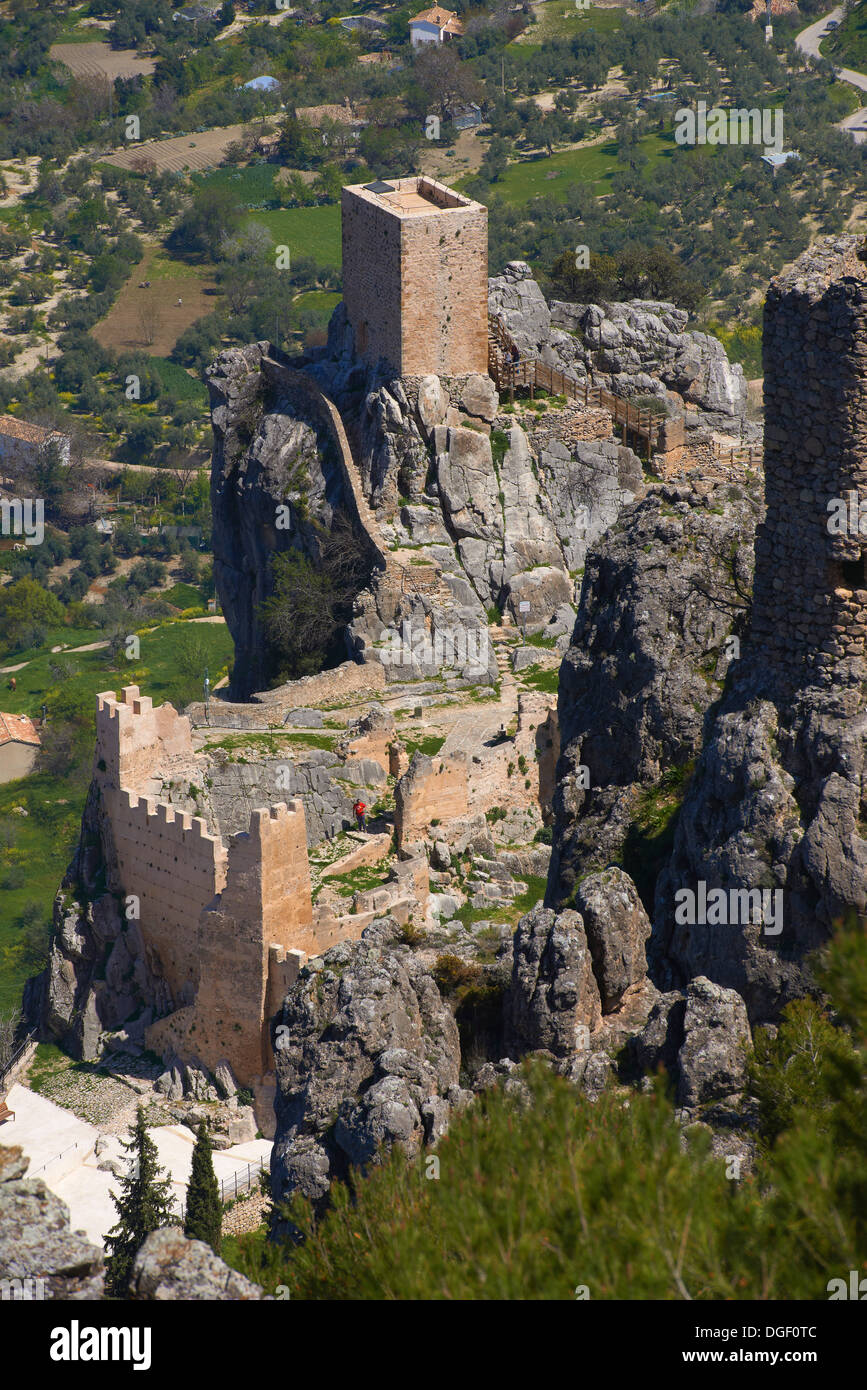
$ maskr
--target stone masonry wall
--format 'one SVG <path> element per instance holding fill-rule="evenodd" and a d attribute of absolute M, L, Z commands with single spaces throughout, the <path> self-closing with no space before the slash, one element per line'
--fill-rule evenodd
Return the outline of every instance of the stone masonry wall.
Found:
<path fill-rule="evenodd" d="M 791 674 L 809 672 L 822 683 L 841 678 L 841 661 L 864 657 L 867 632 L 867 579 L 864 572 L 866 537 L 858 532 L 839 535 L 830 532 L 828 504 L 853 492 L 867 499 L 867 265 L 858 258 L 856 237 L 825 238 L 772 282 L 766 300 L 763 348 L 764 355 L 766 519 L 757 532 L 752 637 L 766 661 Z"/>
<path fill-rule="evenodd" d="M 395 830 L 399 849 L 426 834 L 431 821 L 434 817 L 442 822 L 465 817 L 468 813 L 468 784 L 466 755 L 461 752 L 435 760 L 416 751 L 407 772 L 395 786 Z"/>
<path fill-rule="evenodd" d="M 147 1030 L 148 1046 L 162 1052 L 169 1038 L 180 1056 L 193 1054 L 213 1070 L 225 1057 L 239 1080 L 247 1081 L 268 1071 L 272 1064 L 266 1009 L 272 948 L 316 953 L 303 804 L 295 801 L 252 812 L 249 832 L 232 837 L 229 848 L 225 887 L 221 895 L 202 911 L 191 935 L 199 961 L 199 977 L 194 1006 L 167 1020 L 160 1020 Z M 282 978 L 281 962 L 277 960 L 274 967 Z"/>
<path fill-rule="evenodd" d="M 302 958 L 334 945 L 335 925 L 315 922 L 312 906 L 304 808 L 301 800 L 253 810 L 248 831 L 231 837 L 228 846 L 198 817 L 175 809 L 150 794 L 169 772 L 194 772 L 189 723 L 167 705 L 155 711 L 134 686 L 126 688 L 119 702 L 110 691 L 98 696 L 95 782 L 100 795 L 102 835 L 110 889 L 138 899 L 136 915 L 145 945 L 176 1006 L 146 1029 L 147 1046 L 162 1054 L 198 1059 L 212 1069 L 226 1059 L 241 1083 L 252 1084 L 273 1066 L 267 1024 L 269 1003 Z"/>
<path fill-rule="evenodd" d="M 400 193 L 419 189 L 430 210 L 421 205 L 405 211 L 361 186 L 344 187 L 342 194 L 343 288 L 347 316 L 353 328 L 357 356 L 373 365 L 383 360 L 400 376 L 432 373 L 445 376 L 487 372 L 487 209 L 430 180 L 413 178 L 389 181 Z"/>

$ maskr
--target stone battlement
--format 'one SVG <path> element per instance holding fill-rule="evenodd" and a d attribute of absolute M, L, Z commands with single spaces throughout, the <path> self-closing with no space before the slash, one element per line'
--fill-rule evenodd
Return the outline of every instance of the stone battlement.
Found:
<path fill-rule="evenodd" d="M 164 982 L 173 1009 L 146 1027 L 146 1045 L 166 1058 L 196 1059 L 212 1070 L 226 1060 L 241 1083 L 261 1089 L 273 1066 L 268 1020 L 308 954 L 317 954 L 354 927 L 313 916 L 304 805 L 300 799 L 252 809 L 247 830 L 230 837 L 228 843 L 200 816 L 171 806 L 153 793 L 154 782 L 173 773 L 196 776 L 189 721 L 167 704 L 157 708 L 134 687 L 126 687 L 118 700 L 112 691 L 97 696 L 97 741 L 94 780 L 100 796 L 99 819 L 109 889 L 124 896 L 127 920 L 138 922 L 151 969 Z"/>

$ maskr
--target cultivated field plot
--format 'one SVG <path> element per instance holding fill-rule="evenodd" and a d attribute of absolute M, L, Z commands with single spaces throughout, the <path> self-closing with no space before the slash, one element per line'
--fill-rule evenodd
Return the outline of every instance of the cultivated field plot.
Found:
<path fill-rule="evenodd" d="M 51 60 L 63 64 L 77 77 L 106 76 L 112 83 L 117 77 L 126 78 L 151 75 L 155 69 L 155 60 L 139 58 L 134 50 L 113 50 L 107 42 L 94 42 L 59 44 L 52 46 L 49 53 Z"/>
<path fill-rule="evenodd" d="M 312 207 L 250 212 L 249 219 L 266 227 L 276 245 L 287 244 L 292 256 L 305 255 L 312 256 L 320 267 L 338 267 L 342 258 L 340 211 L 339 204 L 326 204 Z"/>
<path fill-rule="evenodd" d="M 229 145 L 241 138 L 245 125 L 239 124 L 160 140 L 133 143 L 118 148 L 103 156 L 101 162 L 128 169 L 140 168 L 142 159 L 152 163 L 159 172 L 195 172 L 216 167 L 220 164 Z"/>
<path fill-rule="evenodd" d="M 102 346 L 118 351 L 142 350 L 153 356 L 167 356 L 182 333 L 196 320 L 215 310 L 217 302 L 213 281 L 204 269 L 165 259 L 156 247 L 151 247 L 133 271 L 105 318 L 93 327 L 93 335 Z M 140 288 L 141 283 L 149 280 L 151 288 Z"/>

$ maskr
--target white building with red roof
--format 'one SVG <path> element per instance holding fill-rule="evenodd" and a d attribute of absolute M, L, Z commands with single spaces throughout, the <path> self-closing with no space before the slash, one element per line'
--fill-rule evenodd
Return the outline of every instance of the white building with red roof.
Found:
<path fill-rule="evenodd" d="M 5 713 L 0 713 L 0 784 L 28 775 L 32 770 L 41 742 L 39 734 L 32 720 L 28 716 Z"/>
<path fill-rule="evenodd" d="M 464 27 L 457 14 L 435 5 L 409 20 L 411 43 L 414 49 L 428 43 L 442 44 L 455 36 L 463 35 Z"/>
<path fill-rule="evenodd" d="M 62 462 L 68 466 L 70 459 L 70 437 L 59 431 L 45 428 L 10 415 L 2 415 L 0 419 L 0 465 L 34 464 L 42 457 L 51 445 L 56 445 Z"/>

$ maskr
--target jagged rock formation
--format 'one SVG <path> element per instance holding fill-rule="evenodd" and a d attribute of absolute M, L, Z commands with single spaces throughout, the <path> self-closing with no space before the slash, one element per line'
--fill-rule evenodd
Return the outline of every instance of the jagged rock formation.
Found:
<path fill-rule="evenodd" d="M 137 1301 L 248 1301 L 263 1299 L 262 1289 L 228 1266 L 203 1241 L 187 1238 L 178 1227 L 166 1227 L 153 1232 L 148 1236 L 135 1257 L 130 1283 L 130 1300 Z"/>
<path fill-rule="evenodd" d="M 88 1242 L 82 1233 L 70 1231 L 68 1207 L 49 1190 L 41 1179 L 25 1179 L 29 1160 L 18 1147 L 0 1148 L 0 1279 L 19 1280 L 34 1279 L 44 1281 L 45 1298 L 59 1300 L 91 1300 L 103 1296 L 103 1253 Z"/>
<path fill-rule="evenodd" d="M 236 651 L 232 693 L 243 698 L 267 686 L 275 672 L 258 616 L 258 606 L 273 590 L 271 556 L 282 550 L 295 549 L 316 565 L 321 562 L 323 538 L 341 517 L 351 529 L 359 551 L 359 564 L 366 577 L 381 560 L 374 542 L 357 513 L 355 499 L 341 465 L 339 443 L 313 393 L 290 389 L 276 374 L 267 372 L 268 344 L 261 343 L 222 353 L 208 370 L 214 440 L 211 487 L 215 581 Z"/>
<path fill-rule="evenodd" d="M 782 1005 L 809 986 L 805 957 L 828 937 L 834 922 L 849 909 L 863 914 L 867 901 L 867 843 L 863 831 L 865 740 L 865 583 L 862 535 L 856 521 L 837 534 L 829 522 L 835 503 L 867 485 L 867 432 L 864 421 L 867 344 L 867 266 L 857 257 L 857 240 L 826 238 L 772 282 L 765 309 L 766 475 L 767 516 L 757 535 L 755 593 L 749 639 L 711 726 L 679 821 L 671 862 L 658 887 L 654 926 L 662 947 L 687 978 L 701 974 L 740 993 L 754 1022 L 774 1018 Z M 727 893 L 767 894 L 736 919 L 689 921 L 677 911 L 677 893 L 704 883 Z"/>
<path fill-rule="evenodd" d="M 501 276 L 490 279 L 489 309 L 500 318 L 522 353 L 625 396 L 654 395 L 663 400 L 672 392 L 704 413 L 706 426 L 730 428 L 733 420 L 744 416 L 746 408 L 746 384 L 741 366 L 729 362 L 723 346 L 715 337 L 685 329 L 689 314 L 666 302 L 636 300 L 624 303 L 576 304 L 553 300 L 550 309 L 526 262 L 509 262 Z"/>
<path fill-rule="evenodd" d="M 459 1083 L 460 1050 L 457 1026 L 433 979 L 409 946 L 401 944 L 398 926 L 387 917 L 366 930 L 359 942 L 344 942 L 304 968 L 276 1019 L 273 1037 L 277 1068 L 277 1133 L 271 1161 L 272 1189 L 277 1201 L 298 1190 L 318 1204 L 325 1200 L 332 1179 L 345 1176 L 350 1164 L 365 1166 L 375 1160 L 379 1146 L 397 1144 L 410 1156 L 442 1134 L 451 1107 L 464 1099 Z"/>
<path fill-rule="evenodd" d="M 760 508 L 757 498 L 736 485 L 719 485 L 700 493 L 688 487 L 662 486 L 628 509 L 588 558 L 577 621 L 561 668 L 559 690 L 560 756 L 555 797 L 554 847 L 547 901 L 554 907 L 568 904 L 580 875 L 621 860 L 641 790 L 657 786 L 667 771 L 686 768 L 699 752 L 705 711 L 720 696 L 733 649 L 726 639 L 742 634 L 750 596 L 753 535 Z"/>

